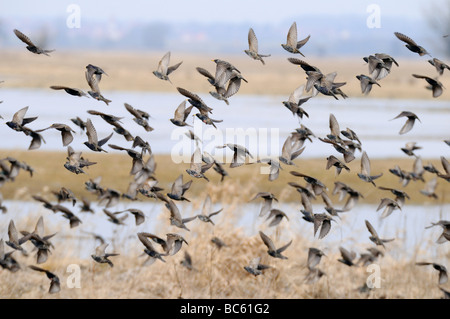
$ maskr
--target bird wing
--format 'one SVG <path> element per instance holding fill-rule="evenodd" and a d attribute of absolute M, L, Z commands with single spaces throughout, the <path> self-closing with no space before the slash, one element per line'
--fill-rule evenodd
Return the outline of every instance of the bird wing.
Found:
<path fill-rule="evenodd" d="M 261 231 L 259 231 L 260 236 L 264 244 L 267 246 L 270 251 L 276 251 L 276 248 L 273 243 L 271 239 Z"/>
<path fill-rule="evenodd" d="M 16 29 L 14 29 L 14 32 L 17 37 L 23 42 L 30 46 L 36 47 L 35 46 L 31 40 L 30 41 L 29 37 L 24 34 L 20 31 Z"/>
<path fill-rule="evenodd" d="M 409 37 L 399 32 L 394 32 L 395 36 L 402 41 L 408 44 L 413 46 L 417 46 L 416 42 L 414 41 Z"/>
<path fill-rule="evenodd" d="M 378 235 L 376 231 L 372 225 L 371 225 L 369 221 L 365 220 L 365 223 L 368 230 L 372 235 L 373 236 L 378 238 Z"/>
<path fill-rule="evenodd" d="M 298 47 L 297 46 L 297 27 L 296 22 L 293 22 L 288 32 L 287 37 L 286 44 L 291 47 L 294 48 Z"/>
<path fill-rule="evenodd" d="M 158 64 L 158 66 L 157 71 L 162 74 L 165 75 L 167 75 L 168 65 L 170 61 L 170 58 L 171 54 L 169 50 L 163 57 L 162 57 Z"/>
<path fill-rule="evenodd" d="M 256 53 L 258 52 L 258 41 L 255 33 L 253 29 L 251 28 L 250 27 L 248 34 L 248 38 L 249 50 Z"/>
<path fill-rule="evenodd" d="M 88 142 L 92 144 L 96 144 L 98 143 L 98 139 L 97 132 L 94 126 L 93 125 L 92 121 L 88 118 L 86 122 L 86 133 L 88 138 Z"/>
<path fill-rule="evenodd" d="M 175 71 L 183 62 L 180 62 L 176 64 L 169 67 L 168 66 L 167 73 L 166 75 L 168 75 Z"/>
<path fill-rule="evenodd" d="M 366 152 L 364 150 L 361 159 L 361 174 L 368 176 L 370 176 L 371 169 L 370 165 L 370 161 L 368 156 Z"/>

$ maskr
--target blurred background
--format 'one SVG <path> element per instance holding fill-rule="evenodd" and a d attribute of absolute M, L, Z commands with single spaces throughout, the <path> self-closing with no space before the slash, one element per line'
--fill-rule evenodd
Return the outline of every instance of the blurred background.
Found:
<path fill-rule="evenodd" d="M 395 56 L 409 55 L 392 35 L 394 31 L 404 32 L 436 55 L 449 57 L 450 53 L 450 39 L 442 37 L 450 32 L 450 3 L 445 0 L 360 1 L 356 0 L 336 1 L 329 0 L 317 1 L 280 1 L 256 0 L 246 1 L 232 0 L 220 3 L 206 0 L 161 2 L 140 0 L 124 2 L 98 1 L 68 1 L 46 0 L 42 1 L 23 1 L 17 2 L 1 1 L 0 24 L 0 47 L 5 48 L 16 48 L 20 45 L 11 34 L 12 29 L 19 28 L 26 32 L 31 32 L 38 43 L 60 49 L 89 50 L 167 50 L 202 53 L 241 53 L 247 44 L 246 34 L 251 25 L 260 36 L 260 48 L 275 54 L 281 54 L 280 41 L 285 39 L 287 31 L 293 21 L 297 21 L 299 37 L 313 36 L 305 49 L 305 55 L 326 56 L 364 55 L 372 51 L 388 51 Z M 367 19 L 379 13 L 379 25 L 367 27 Z M 79 13 L 79 25 L 66 23 Z"/>

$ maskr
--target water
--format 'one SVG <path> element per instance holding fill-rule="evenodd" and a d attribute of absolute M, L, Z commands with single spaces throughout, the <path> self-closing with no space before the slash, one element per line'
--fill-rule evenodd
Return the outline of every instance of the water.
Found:
<path fill-rule="evenodd" d="M 180 149 L 183 155 L 190 157 L 195 146 L 184 134 L 188 129 L 176 127 L 169 121 L 178 105 L 185 99 L 177 93 L 132 92 L 108 91 L 103 92 L 104 96 L 114 101 L 108 106 L 91 98 L 71 96 L 62 91 L 54 91 L 50 89 L 1 89 L 0 94 L 0 114 L 4 118 L 3 122 L 9 121 L 15 112 L 25 106 L 30 106 L 26 117 L 39 116 L 37 120 L 27 125 L 33 129 L 42 129 L 54 123 L 66 123 L 77 131 L 75 138 L 71 145 L 76 151 L 90 152 L 83 143 L 88 139 L 69 119 L 79 116 L 85 121 L 89 116 L 93 122 L 100 139 L 110 134 L 113 127 L 99 117 L 88 114 L 86 111 L 91 109 L 121 117 L 123 124 L 134 136 L 138 135 L 148 141 L 156 154 L 168 153 Z M 337 101 L 332 98 L 316 97 L 303 105 L 310 118 L 303 117 L 302 123 L 312 130 L 317 137 L 323 137 L 329 133 L 329 116 L 332 112 L 339 122 L 341 131 L 348 127 L 357 133 L 370 158 L 400 157 L 404 155 L 400 149 L 406 142 L 415 141 L 422 147 L 417 153 L 425 158 L 436 158 L 450 155 L 450 149 L 442 140 L 450 138 L 450 105 L 449 101 L 431 100 L 391 100 L 385 99 L 351 98 Z M 206 94 L 199 94 L 207 104 L 213 108 L 212 118 L 224 121 L 218 125 L 218 130 L 204 124 L 191 114 L 186 122 L 194 125 L 193 131 L 203 140 L 203 150 L 209 151 L 213 155 L 223 154 L 224 150 L 217 150 L 215 146 L 230 142 L 236 142 L 246 146 L 254 154 L 261 155 L 279 153 L 286 137 L 299 126 L 299 121 L 281 104 L 288 96 L 274 96 L 237 94 L 231 98 L 228 106 Z M 0 125 L 0 149 L 28 149 L 31 138 L 4 125 Z M 331 146 L 314 139 L 312 143 L 306 142 L 306 148 L 301 157 L 305 158 L 330 156 L 330 154 L 341 155 Z M 133 121 L 131 115 L 124 108 L 123 102 L 130 103 L 133 107 L 147 111 L 152 117 L 149 122 L 155 131 L 147 132 Z M 403 110 L 412 111 L 418 115 L 421 121 L 417 121 L 412 131 L 404 135 L 397 134 L 407 118 L 391 120 Z M 54 129 L 42 132 L 46 143 L 41 146 L 40 150 L 63 150 L 60 133 Z M 115 133 L 109 143 L 130 147 L 130 143 Z M 107 145 L 106 150 L 113 152 Z M 241 133 L 236 131 L 242 129 Z"/>
<path fill-rule="evenodd" d="M 235 220 L 233 227 L 240 228 L 246 236 L 259 238 L 258 231 L 262 230 L 280 244 L 288 241 L 293 237 L 299 235 L 307 239 L 310 247 L 316 247 L 329 252 L 336 252 L 339 246 L 361 253 L 368 247 L 372 246 L 364 221 L 368 220 L 374 227 L 381 238 L 395 238 L 395 241 L 386 244 L 388 254 L 394 258 L 413 258 L 416 253 L 418 259 L 434 258 L 435 263 L 450 252 L 450 243 L 438 244 L 434 243 L 442 232 L 441 227 L 424 228 L 442 219 L 450 219 L 450 205 L 405 205 L 401 211 L 397 210 L 385 219 L 380 218 L 381 212 L 376 212 L 377 205 L 358 204 L 352 211 L 340 215 L 332 225 L 330 233 L 320 241 L 313 233 L 313 225 L 303 220 L 299 211 L 300 203 L 278 204 L 273 206 L 287 213 L 289 220 L 284 220 L 276 227 L 269 227 L 265 217 L 259 217 L 260 203 L 252 203 L 240 205 L 231 209 L 226 204 L 215 203 L 213 209 L 225 208 L 221 213 L 213 217 L 216 226 L 204 223 L 197 219 L 186 224 L 191 231 L 182 230 L 169 224 L 169 212 L 161 202 L 121 202 L 117 206 L 107 209 L 114 212 L 130 208 L 141 209 L 146 216 L 145 223 L 135 226 L 134 216 L 131 215 L 124 221 L 125 225 L 117 225 L 110 222 L 96 202 L 92 204 L 95 214 L 79 212 L 78 203 L 74 207 L 67 203 L 63 205 L 73 211 L 83 222 L 77 227 L 71 229 L 67 220 L 63 218 L 61 213 L 55 214 L 37 202 L 5 201 L 4 205 L 8 208 L 8 213 L 0 215 L 0 233 L 6 241 L 9 221 L 13 219 L 18 230 L 32 231 L 39 217 L 43 215 L 46 235 L 57 232 L 52 241 L 57 249 L 63 245 L 69 254 L 82 258 L 88 258 L 95 248 L 96 242 L 89 232 L 98 234 L 105 238 L 115 250 L 124 251 L 131 247 L 139 249 L 143 247 L 135 234 L 142 231 L 153 233 L 164 238 L 167 232 L 174 232 L 180 234 L 189 242 L 199 228 L 217 234 L 223 232 L 222 226 L 226 221 Z M 177 204 L 183 217 L 193 216 L 201 212 L 188 203 Z M 319 205 L 313 205 L 314 212 L 321 212 L 324 208 Z M 28 229 L 24 228 L 28 220 Z"/>

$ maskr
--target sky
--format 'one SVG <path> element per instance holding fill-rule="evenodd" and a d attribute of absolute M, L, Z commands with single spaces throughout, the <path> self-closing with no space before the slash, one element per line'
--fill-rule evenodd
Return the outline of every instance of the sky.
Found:
<path fill-rule="evenodd" d="M 434 0 L 430 1 L 420 0 L 344 0 L 340 1 L 330 0 L 307 1 L 291 0 L 228 0 L 224 1 L 204 0 L 190 0 L 164 1 L 144 0 L 116 1 L 98 0 L 94 1 L 80 0 L 24 0 L 18 1 L 0 0 L 0 17 L 12 19 L 40 18 L 44 19 L 69 16 L 67 9 L 72 3 L 80 7 L 81 19 L 90 19 L 101 20 L 116 19 L 130 21 L 153 21 L 184 22 L 195 21 L 208 23 L 212 22 L 259 23 L 279 23 L 286 20 L 291 20 L 298 16 L 310 14 L 316 14 L 325 15 L 329 14 L 336 15 L 350 14 L 369 15 L 367 10 L 370 5 L 374 4 L 379 7 L 381 16 L 401 16 L 416 19 L 423 17 L 423 12 L 433 2 L 439 6 L 449 0 Z"/>

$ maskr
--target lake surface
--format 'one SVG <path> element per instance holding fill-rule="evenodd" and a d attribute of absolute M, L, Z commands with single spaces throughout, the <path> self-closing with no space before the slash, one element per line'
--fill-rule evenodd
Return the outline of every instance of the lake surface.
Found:
<path fill-rule="evenodd" d="M 63 245 L 69 254 L 88 259 L 98 243 L 89 233 L 93 232 L 102 236 L 116 249 L 120 251 L 144 248 L 136 237 L 137 232 L 150 232 L 162 237 L 169 231 L 182 235 L 189 242 L 199 229 L 211 233 L 211 238 L 230 230 L 229 226 L 221 226 L 227 223 L 243 232 L 245 236 L 259 238 L 258 231 L 263 230 L 267 235 L 275 237 L 277 243 L 287 242 L 292 238 L 299 235 L 305 238 L 311 247 L 315 247 L 335 253 L 340 245 L 360 253 L 366 248 L 372 246 L 364 221 L 368 220 L 374 227 L 381 238 L 395 238 L 395 241 L 386 244 L 386 252 L 393 258 L 410 258 L 415 257 L 419 259 L 434 258 L 435 262 L 447 263 L 450 250 L 450 242 L 439 244 L 434 243 L 442 232 L 441 227 L 424 228 L 442 219 L 450 220 L 450 205 L 424 205 L 418 206 L 405 204 L 402 211 L 396 210 L 389 216 L 384 219 L 380 218 L 381 212 L 376 211 L 377 205 L 358 204 L 352 211 L 340 215 L 332 225 L 330 233 L 324 238 L 319 240 L 313 233 L 313 225 L 303 220 L 299 211 L 301 203 L 278 204 L 273 206 L 285 212 L 290 220 L 284 220 L 276 227 L 268 227 L 267 216 L 259 217 L 260 203 L 245 204 L 231 207 L 221 203 L 214 203 L 214 209 L 225 209 L 220 213 L 212 218 L 217 225 L 206 224 L 197 219 L 186 224 L 191 231 L 183 230 L 169 224 L 169 213 L 162 203 L 156 202 L 121 202 L 114 207 L 108 208 L 112 213 L 130 208 L 141 209 L 146 216 L 145 222 L 139 226 L 135 225 L 134 217 L 130 214 L 124 221 L 125 225 L 117 225 L 110 222 L 96 202 L 92 204 L 95 214 L 79 212 L 78 202 L 75 206 L 67 203 L 63 204 L 77 215 L 83 221 L 78 227 L 71 229 L 67 220 L 59 213 L 55 214 L 37 202 L 4 201 L 4 205 L 8 208 L 8 213 L 0 215 L 0 232 L 2 238 L 6 240 L 9 221 L 14 219 L 17 230 L 32 231 L 39 217 L 43 215 L 46 235 L 58 232 L 52 240 L 57 249 Z M 177 204 L 184 219 L 200 213 L 200 208 L 195 208 L 189 203 Z M 314 212 L 323 212 L 323 205 L 313 205 Z"/>
<path fill-rule="evenodd" d="M 134 136 L 138 135 L 149 142 L 154 153 L 179 153 L 189 158 L 196 145 L 183 135 L 189 128 L 180 128 L 173 125 L 169 120 L 173 115 L 176 108 L 185 98 L 179 93 L 169 93 L 104 91 L 103 95 L 112 101 L 109 106 L 91 98 L 71 96 L 62 91 L 47 89 L 2 89 L 0 91 L 0 115 L 4 118 L 1 122 L 9 121 L 17 110 L 29 105 L 26 117 L 38 116 L 37 120 L 27 125 L 33 129 L 42 129 L 54 123 L 62 123 L 70 125 L 77 133 L 71 145 L 76 151 L 90 152 L 83 143 L 88 139 L 69 119 L 78 116 L 85 120 L 89 117 L 93 122 L 100 139 L 110 134 L 113 127 L 99 117 L 88 114 L 86 110 L 95 110 L 122 117 L 122 125 L 130 131 Z M 329 132 L 329 114 L 334 114 L 340 125 L 340 129 L 344 130 L 348 127 L 357 133 L 370 158 L 400 157 L 405 156 L 400 149 L 409 141 L 416 141 L 423 149 L 415 152 L 425 158 L 436 158 L 450 155 L 450 148 L 442 141 L 450 138 L 450 102 L 437 100 L 396 100 L 361 98 L 352 98 L 337 100 L 326 97 L 315 97 L 303 105 L 310 118 L 303 117 L 302 123 L 314 132 L 317 137 L 325 137 Z M 230 106 L 213 98 L 208 94 L 199 94 L 206 103 L 214 109 L 211 118 L 224 121 L 217 124 L 218 130 L 204 124 L 191 113 L 187 122 L 194 125 L 193 130 L 203 141 L 203 149 L 214 155 L 223 154 L 224 150 L 215 148 L 215 146 L 233 142 L 244 145 L 254 154 L 261 156 L 279 154 L 284 141 L 289 134 L 299 127 L 299 120 L 281 103 L 289 97 L 282 96 L 246 95 L 238 94 L 230 98 Z M 0 149 L 27 149 L 31 139 L 22 133 L 13 131 L 7 125 L 0 125 Z M 331 154 L 339 155 L 332 146 L 313 138 L 313 143 L 306 142 L 306 148 L 301 157 L 325 157 Z M 147 132 L 133 121 L 131 114 L 124 108 L 124 102 L 149 113 L 153 117 L 148 121 L 155 131 Z M 42 150 L 66 150 L 62 146 L 61 137 L 58 131 L 52 129 L 42 132 L 46 143 L 41 146 Z M 409 133 L 402 135 L 397 134 L 407 118 L 391 120 L 404 110 L 416 113 L 420 119 Z M 121 136 L 115 133 L 109 142 L 126 147 L 132 146 Z M 107 151 L 114 151 L 106 146 Z"/>

